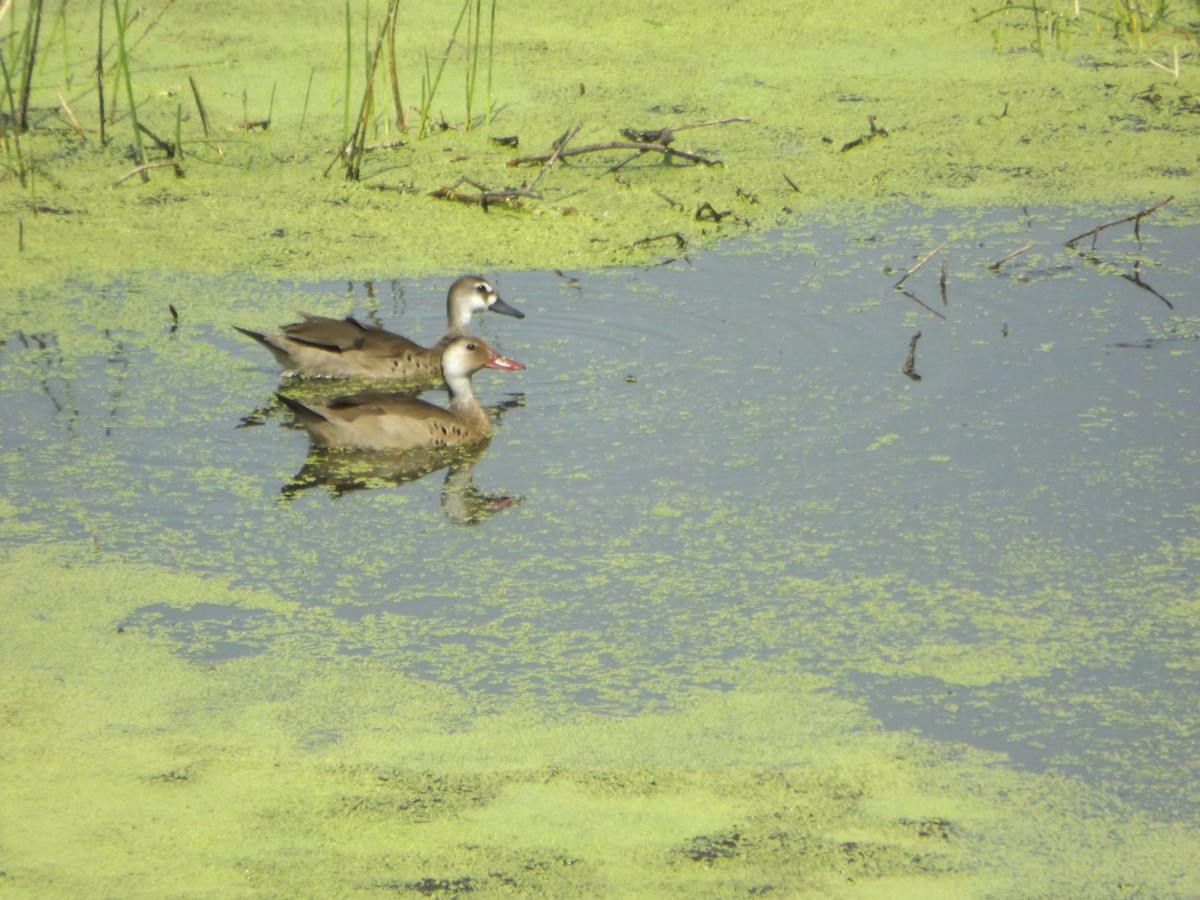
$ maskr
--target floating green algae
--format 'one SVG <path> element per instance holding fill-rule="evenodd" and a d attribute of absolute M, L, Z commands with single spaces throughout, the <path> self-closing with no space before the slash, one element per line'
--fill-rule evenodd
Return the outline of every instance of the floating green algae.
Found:
<path fill-rule="evenodd" d="M 699 693 L 672 711 L 627 718 L 549 717 L 523 703 L 481 716 L 472 699 L 446 687 L 410 679 L 371 659 L 294 654 L 285 647 L 211 667 L 191 665 L 157 642 L 113 625 L 166 591 L 187 604 L 219 597 L 229 607 L 295 613 L 295 605 L 214 580 L 136 567 L 62 545 L 9 552 L 0 575 L 11 586 L 3 645 L 4 785 L 4 887 L 15 896 L 88 893 L 297 895 L 316 892 L 361 895 L 470 891 L 481 896 L 703 896 L 745 891 L 870 896 L 1185 895 L 1196 876 L 1191 829 L 1154 823 L 1069 780 L 1013 773 L 980 751 L 881 732 L 856 704 L 836 697 L 822 677 L 753 675 L 734 693 Z"/>
<path fill-rule="evenodd" d="M 1088 460 L 1135 429 L 1146 411 L 1112 391 L 1060 424 L 1079 439 L 1051 481 L 1038 445 L 1016 458 L 1014 484 L 986 491 L 978 455 L 1050 392 L 1082 347 L 1130 339 L 1101 290 L 1080 340 L 1043 339 L 1038 318 L 1004 300 L 955 328 L 968 337 L 949 360 L 922 312 L 863 278 L 863 254 L 818 254 L 815 236 L 787 245 L 779 282 L 805 289 L 786 324 L 820 334 L 826 351 L 801 368 L 767 354 L 741 369 L 725 345 L 703 342 L 678 355 L 662 331 L 572 357 L 576 333 L 518 339 L 557 370 L 540 392 L 573 391 L 596 433 L 537 469 L 538 454 L 565 450 L 545 409 L 517 409 L 501 437 L 544 481 L 509 467 L 480 476 L 531 496 L 502 523 L 511 538 L 488 540 L 423 515 L 436 485 L 377 492 L 356 506 L 315 497 L 289 504 L 274 496 L 303 460 L 302 441 L 250 440 L 238 420 L 268 421 L 273 371 L 228 348 L 229 325 L 272 326 L 313 305 L 340 314 L 353 304 L 399 319 L 404 298 L 300 290 L 297 279 L 360 279 L 438 273 L 410 305 L 437 309 L 446 273 L 643 263 L 691 250 L 803 220 L 885 248 L 898 269 L 945 237 L 955 255 L 953 303 L 985 276 L 958 263 L 985 236 L 969 213 L 943 231 L 896 213 L 897 197 L 932 206 L 1051 203 L 1126 213 L 1174 193 L 1152 224 L 1194 219 L 1195 72 L 1186 32 L 1129 45 L 1084 28 L 1039 56 L 1021 12 L 980 25 L 962 4 L 855 3 L 801 10 L 751 2 L 729 11 L 618 2 L 588 9 L 501 6 L 494 123 L 369 155 L 361 185 L 321 175 L 341 138 L 344 7 L 169 8 L 133 53 L 142 118 L 157 130 L 184 109 L 185 179 L 165 169 L 115 185 L 131 166 L 120 116 L 103 151 L 88 116 L 94 6 L 67 9 L 70 38 L 47 53 L 29 135 L 35 179 L 0 181 L 0 318 L 6 387 L 43 417 L 4 458 L 2 578 L 12 590 L 3 631 L 3 886 L 17 894 L 544 895 L 1186 896 L 1196 879 L 1191 825 L 1155 822 L 1181 808 L 1181 755 L 1193 747 L 1197 544 L 1178 535 L 1196 520 L 1194 448 L 1137 444 Z M 543 175 L 540 200 L 484 210 L 427 196 L 464 175 L 495 187 L 533 177 L 507 160 L 542 150 L 579 120 L 578 143 L 615 139 L 618 130 L 730 117 L 752 120 L 678 132 L 677 144 L 721 161 L 711 168 L 582 156 Z M 876 367 L 863 335 L 829 319 L 848 306 L 865 322 L 904 329 L 892 375 L 912 330 L 925 326 L 923 394 L 892 381 L 822 378 L 841 361 Z M 956 372 L 995 359 L 1028 366 L 1036 351 L 1042 392 L 1010 397 L 998 364 L 992 405 L 972 405 L 969 438 L 932 416 Z M 704 483 L 713 446 L 695 440 L 712 410 L 680 404 L 698 371 L 739 386 L 721 413 L 737 425 L 718 459 L 750 481 Z M 764 462 L 795 484 L 815 484 L 802 460 L 828 452 L 868 489 L 825 490 L 790 509 L 752 503 Z M 1195 345 L 1194 318 L 1149 316 L 1135 333 L 1168 378 L 1187 374 Z M 441 51 L 450 23 L 435 6 L 405 11 L 402 76 L 411 95 L 422 51 Z M 1089 549 L 1038 523 L 1087 519 L 1078 486 L 1112 491 L 1111 542 Z M 605 473 L 633 474 L 668 409 L 678 465 L 624 492 Z M 1042 245 L 1011 279 L 1082 281 L 1079 271 Z M 1194 431 L 1190 382 L 1184 376 L 1157 411 L 1182 434 Z M 767 410 L 782 379 L 798 411 L 781 447 Z M 1147 65 L 1177 38 L 1186 51 L 1178 81 Z M 194 76 L 217 130 L 202 141 L 187 77 Z M 54 95 L 59 83 L 89 134 L 73 138 Z M 49 470 L 76 493 L 30 496 Z M 273 96 L 273 127 L 244 133 L 233 123 L 265 114 Z M 666 291 L 627 285 L 647 307 L 671 301 Z M 694 218 L 703 202 L 731 214 L 718 223 Z M 354 6 L 356 54 L 372 28 Z M 445 119 L 461 125 L 457 94 L 446 92 Z M 964 747 L 964 715 L 988 723 Z M 491 144 L 496 134 L 519 134 L 519 151 Z M 1093 358 L 1090 372 L 1102 386 L 1110 364 Z M 597 303 L 597 328 L 622 329 Z"/>
<path fill-rule="evenodd" d="M 83 276 L 106 280 L 132 269 L 257 274 L 315 279 L 524 268 L 588 267 L 649 260 L 678 252 L 675 235 L 694 248 L 816 216 L 903 199 L 939 206 L 1100 203 L 1134 209 L 1172 194 L 1184 210 L 1195 205 L 1196 67 L 1187 53 L 1195 34 L 1160 22 L 1141 39 L 1116 40 L 1098 19 L 1070 22 L 1070 3 L 1054 11 L 1066 42 L 1034 52 L 1040 33 L 1019 10 L 976 23 L 977 10 L 952 0 L 914 6 L 893 0 L 795 8 L 757 0 L 733 11 L 668 2 L 617 2 L 593 10 L 521 2 L 497 4 L 492 121 L 464 130 L 464 44 L 453 45 L 436 108 L 449 127 L 421 140 L 394 130 L 388 86 L 380 80 L 369 143 L 405 145 L 368 154 L 361 183 L 346 183 L 336 162 L 347 102 L 356 113 L 364 90 L 360 56 L 382 10 L 352 3 L 350 86 L 346 86 L 346 9 L 340 6 L 226 4 L 219 12 L 178 3 L 149 8 L 132 27 L 131 73 L 140 121 L 163 139 L 182 115 L 182 179 L 169 166 L 129 180 L 129 122 L 120 104 L 101 147 L 94 83 L 96 10 L 93 3 L 67 8 L 49 35 L 34 82 L 30 130 L 10 149 L 0 191 L 0 273 L 10 287 Z M 497 190 L 533 180 L 538 166 L 510 167 L 521 154 L 548 153 L 554 140 L 580 122 L 576 146 L 622 140 L 620 130 L 676 127 L 736 117 L 751 121 L 676 131 L 675 146 L 696 152 L 716 165 L 664 162 L 655 153 L 610 172 L 626 151 L 572 157 L 541 177 L 538 198 L 482 208 L 429 196 L 464 177 Z M 436 4 L 405 4 L 398 30 L 398 80 L 404 104 L 416 103 L 427 57 L 437 59 L 453 29 L 453 11 Z M 1172 47 L 1184 51 L 1178 79 L 1147 63 L 1170 61 Z M 269 116 L 267 130 L 238 127 Z M 518 136 L 515 150 L 489 140 Z M 696 218 L 705 203 L 722 218 Z M 74 132 L 65 107 L 79 119 L 84 134 Z"/>

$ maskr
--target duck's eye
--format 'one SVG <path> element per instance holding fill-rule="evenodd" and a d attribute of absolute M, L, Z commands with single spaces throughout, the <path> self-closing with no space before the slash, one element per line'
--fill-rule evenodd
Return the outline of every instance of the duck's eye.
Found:
<path fill-rule="evenodd" d="M 468 342 L 465 349 L 472 351 L 477 349 L 477 344 L 473 342 Z"/>
<path fill-rule="evenodd" d="M 476 284 L 475 289 L 480 293 L 486 295 L 491 293 L 491 286 L 484 282 L 480 282 Z"/>

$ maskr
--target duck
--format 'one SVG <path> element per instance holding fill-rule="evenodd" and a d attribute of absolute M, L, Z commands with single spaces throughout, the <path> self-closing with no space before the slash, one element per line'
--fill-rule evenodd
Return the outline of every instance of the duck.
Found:
<path fill-rule="evenodd" d="M 525 314 L 504 302 L 490 282 L 478 275 L 464 275 L 453 282 L 447 293 L 447 331 L 437 343 L 427 348 L 407 338 L 378 327 L 364 325 L 352 317 L 340 319 L 301 313 L 303 321 L 286 325 L 276 334 L 266 334 L 235 326 L 236 330 L 266 347 L 285 368 L 288 376 L 383 379 L 410 382 L 437 382 L 440 378 L 443 351 L 452 339 L 465 335 L 474 314 L 483 311 L 491 311 L 521 319 Z"/>
<path fill-rule="evenodd" d="M 295 416 L 296 422 L 306 429 L 315 447 L 366 450 L 439 450 L 478 442 L 490 435 L 491 421 L 472 390 L 471 376 L 483 368 L 513 371 L 524 369 L 524 364 L 500 355 L 480 337 L 463 336 L 452 338 L 441 354 L 442 375 L 449 395 L 449 405 L 444 408 L 412 396 L 372 391 L 336 398 L 326 404 L 307 403 L 281 394 L 275 395 Z"/>

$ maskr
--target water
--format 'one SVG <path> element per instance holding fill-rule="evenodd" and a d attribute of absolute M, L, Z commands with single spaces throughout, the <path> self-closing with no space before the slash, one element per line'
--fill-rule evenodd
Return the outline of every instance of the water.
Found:
<path fill-rule="evenodd" d="M 267 327 L 257 307 L 360 315 L 421 339 L 439 333 L 445 280 L 267 286 L 218 315 L 185 300 L 234 292 L 222 281 L 167 292 L 179 309 L 137 329 L 105 328 L 106 312 L 164 288 L 137 281 L 73 295 L 80 330 L 10 334 L 0 358 L 4 542 L 81 540 L 136 561 L 222 575 L 304 605 L 303 615 L 154 596 L 120 627 L 170 637 L 181 653 L 203 664 L 296 646 L 306 654 L 365 654 L 482 697 L 532 697 L 548 709 L 626 715 L 675 703 L 683 691 L 735 689 L 745 669 L 826 674 L 888 726 L 1002 751 L 1018 766 L 1080 775 L 1166 818 L 1196 815 L 1195 602 L 1200 421 L 1194 393 L 1200 368 L 1196 229 L 1143 224 L 1140 244 L 1126 225 L 1101 233 L 1094 253 L 1071 252 L 1062 241 L 1100 219 L 1038 209 L 933 217 L 908 209 L 889 221 L 800 229 L 642 271 L 489 273 L 526 320 L 483 316 L 477 329 L 526 371 L 477 375 L 476 392 L 502 414 L 491 444 L 468 466 L 401 483 L 384 472 L 327 490 L 310 469 L 303 489 L 288 491 L 308 459 L 307 442 L 271 402 L 279 374 L 271 357 L 227 326 Z M 892 289 L 906 268 L 944 240 L 947 246 L 904 282 L 916 299 Z M 1034 246 L 990 272 L 990 265 L 1028 242 Z M 917 332 L 913 378 L 901 372 Z"/>

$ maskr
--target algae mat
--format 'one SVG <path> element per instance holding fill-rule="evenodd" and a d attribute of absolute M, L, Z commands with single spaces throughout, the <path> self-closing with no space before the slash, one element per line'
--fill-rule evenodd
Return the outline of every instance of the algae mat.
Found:
<path fill-rule="evenodd" d="M 819 677 L 749 677 L 735 692 L 703 694 L 674 712 L 610 719 L 583 716 L 551 721 L 519 703 L 481 718 L 470 700 L 449 688 L 414 681 L 362 659 L 278 653 L 203 667 L 182 661 L 168 646 L 118 632 L 112 624 L 164 590 L 184 600 L 226 593 L 230 602 L 296 611 L 272 597 L 169 571 L 154 571 L 60 547 L 9 552 L 0 571 L 8 590 L 4 650 L 3 887 L 12 896 L 613 896 L 919 896 L 923 897 L 1186 896 L 1198 878 L 1193 832 L 1129 814 L 1071 780 L 1013 774 L 987 754 L 882 732 L 857 705 L 837 698 Z"/>
<path fill-rule="evenodd" d="M 947 579 L 840 577 L 838 556 L 889 559 L 884 540 L 864 547 L 853 527 L 826 535 L 785 512 L 817 577 L 770 553 L 770 524 L 677 473 L 629 504 L 639 521 L 581 561 L 535 554 L 497 582 L 476 573 L 428 605 L 371 608 L 385 575 L 373 551 L 405 540 L 392 531 L 321 533 L 322 501 L 277 518 L 298 540 L 229 517 L 269 495 L 295 469 L 286 431 L 248 451 L 223 431 L 273 387 L 269 370 L 233 348 L 230 321 L 266 327 L 312 297 L 289 282 L 503 269 L 529 270 L 644 262 L 804 219 L 823 224 L 905 197 L 933 207 L 1056 202 L 1120 215 L 1174 194 L 1161 217 L 1195 221 L 1196 64 L 1186 8 L 1137 37 L 1061 4 L 1034 30 L 1028 10 L 977 21 L 966 3 L 749 4 L 734 9 L 619 2 L 577 9 L 511 4 L 498 7 L 490 121 L 463 130 L 464 47 L 453 47 L 435 115 L 451 127 L 420 140 L 396 132 L 378 99 L 361 183 L 324 175 L 362 93 L 362 63 L 380 10 L 351 5 L 349 53 L 344 5 L 144 4 L 132 28 L 130 81 L 143 125 L 183 148 L 180 179 L 169 166 L 129 180 L 132 131 L 123 94 L 101 148 L 91 78 L 97 4 L 72 4 L 46 26 L 27 133 L 7 145 L 0 191 L 0 334 L 5 335 L 6 389 L 45 415 L 1 462 L 31 483 L 56 464 L 80 497 L 29 498 L 9 481 L 3 503 L 5 601 L 0 885 L 15 895 L 843 896 L 1188 896 L 1198 881 L 1193 827 L 1158 821 L 1107 791 L 1052 772 L 1013 771 L 1008 756 L 881 729 L 882 713 L 848 696 L 846 676 L 919 679 L 940 676 L 987 699 L 1006 683 L 1061 678 L 1040 651 L 1058 648 L 1072 675 L 1139 647 L 1178 685 L 1194 674 L 1196 541 L 1185 538 L 1195 455 L 1128 444 L 1144 411 L 1111 399 L 1082 408 L 1084 444 L 1108 449 L 1111 468 L 1074 458 L 1073 484 L 1112 486 L 1133 508 L 1146 478 L 1176 493 L 1165 541 L 1125 527 L 1093 555 L 1020 540 L 1022 498 L 1001 494 L 1005 516 L 991 519 L 968 493 L 970 531 L 947 562 L 941 530 L 903 542 L 924 563 L 946 562 Z M 537 289 L 540 319 L 571 328 L 551 335 L 530 315 L 531 397 L 559 405 L 512 412 L 547 428 L 582 386 L 589 420 L 626 436 L 649 428 L 632 396 L 677 398 L 656 343 L 688 372 L 727 366 L 719 347 L 678 348 L 676 329 L 640 319 L 624 331 L 601 310 L 555 319 L 555 290 Z M 661 578 L 666 551 L 641 551 L 640 540 L 683 540 L 702 535 L 718 561 L 698 566 L 757 602 L 764 584 L 809 600 L 817 634 L 848 636 L 855 651 L 833 672 L 768 664 L 781 645 L 810 633 L 806 618 L 727 611 L 708 622 L 666 603 L 677 590 L 716 606 L 704 581 Z M 507 166 L 583 123 L 575 143 L 615 141 L 622 130 L 734 118 L 751 120 L 678 131 L 675 143 L 720 164 L 699 165 L 599 154 L 559 163 L 518 206 L 478 207 L 428 196 L 462 177 L 493 188 L 520 185 L 537 171 Z M 800 422 L 797 440 L 815 452 L 825 425 L 861 472 L 898 446 L 910 471 L 932 464 L 975 478 L 969 441 L 952 461 L 895 423 L 914 395 L 859 386 L 851 397 L 865 416 Z M 826 293 L 851 276 L 847 263 L 822 253 L 807 276 L 781 270 L 792 291 L 748 291 L 761 309 L 776 294 L 813 304 L 807 330 L 848 358 L 864 351 L 841 312 L 887 311 L 907 342 L 917 312 L 894 313 L 872 288 Z M 1149 350 L 1139 389 L 1150 392 L 1154 365 L 1180 377 L 1176 395 L 1155 404 L 1181 435 L 1195 434 L 1186 406 L 1195 310 L 1131 322 L 1113 312 L 1126 298 L 1102 294 L 1084 350 L 1106 329 Z M 1193 722 L 1169 714 L 1180 694 L 1103 686 L 1060 717 L 1149 715 L 1147 742 L 1186 745 Z M 454 10 L 402 9 L 399 82 L 411 105 L 426 63 L 444 48 Z M 566 535 L 607 488 L 590 480 L 586 443 L 545 469 L 578 489 L 540 529 Z M 624 602 L 603 611 L 601 647 L 545 625 L 594 596 L 636 592 L 663 606 L 662 620 Z M 441 558 L 490 559 L 487 540 L 426 523 L 419 538 Z M 505 428 L 482 474 L 516 479 L 505 449 L 537 456 L 539 440 Z M 313 583 L 318 548 L 337 550 L 366 569 L 355 582 Z M 420 519 L 415 491 L 364 502 L 368 523 Z M 680 662 L 638 658 L 630 639 L 666 647 L 655 627 L 708 641 L 671 645 Z M 1069 366 L 1081 348 L 1031 345 L 1031 315 L 1018 359 Z M 751 428 L 718 464 L 742 469 L 772 444 Z M 759 397 L 788 366 L 766 357 L 747 367 L 742 385 Z M 801 373 L 814 411 L 836 394 L 818 378 L 831 357 L 817 354 Z M 523 601 L 518 577 L 542 570 L 569 595 Z M 1024 602 L 969 629 L 997 583 Z M 964 545 L 1003 548 L 986 590 Z M 1018 271 L 1034 281 L 1061 279 L 1063 261 L 1052 254 Z M 1077 518 L 1084 509 L 1029 480 L 1030 496 Z M 1087 606 L 1095 594 L 1120 613 L 1095 630 Z M 941 238 L 928 231 L 893 256 L 908 261 Z M 581 372 L 566 368 L 573 334 L 590 348 Z M 620 444 L 604 448 L 609 466 L 645 463 Z M 877 649 L 897 631 L 913 639 L 886 658 Z M 838 520 L 836 495 L 804 513 Z M 895 218 L 856 228 L 867 245 Z M 1180 52 L 1178 78 L 1151 66 Z M 147 496 L 178 516 L 142 516 Z M 673 296 L 634 284 L 649 307 Z M 996 338 L 962 325 L 965 346 Z M 168 304 L 183 313 L 182 331 L 169 333 Z M 436 309 L 433 283 L 412 306 Z M 326 290 L 319 302 L 332 311 L 348 301 Z M 904 487 L 903 467 L 884 470 L 888 485 Z M 496 612 L 526 602 L 529 621 Z M 779 335 L 795 313 L 763 320 Z M 114 451 L 146 437 L 144 456 Z M 118 89 L 109 49 L 108 103 Z M 1058 697 L 1030 698 L 1041 715 Z M 984 433 L 1006 433 L 982 414 Z"/>
<path fill-rule="evenodd" d="M 385 64 L 376 83 L 361 182 L 345 182 L 335 158 L 363 104 L 367 55 L 385 4 L 318 4 L 144 4 L 129 29 L 129 85 L 117 80 L 112 21 L 106 26 L 106 108 L 116 107 L 102 148 L 95 82 L 96 3 L 72 4 L 44 25 L 26 134 L 7 132 L 5 177 L 0 183 L 0 277 L 10 287 L 78 276 L 103 280 L 133 269 L 257 273 L 312 279 L 636 263 L 674 252 L 675 238 L 694 247 L 783 225 L 845 203 L 864 206 L 900 198 L 932 205 L 1097 203 L 1132 208 L 1173 195 L 1185 210 L 1198 200 L 1195 145 L 1200 125 L 1193 11 L 1181 2 L 1131 32 L 1106 12 L 1079 14 L 1065 1 L 1037 14 L 1016 9 L 976 21 L 979 9 L 963 2 L 752 3 L 731 7 L 672 2 L 551 5 L 499 2 L 477 67 L 470 68 L 466 25 L 450 48 L 430 113 L 441 127 L 418 140 L 422 81 L 431 82 L 455 27 L 458 6 L 401 3 L 395 83 L 412 126 L 398 133 Z M 713 164 L 616 151 L 572 157 L 539 178 L 534 198 L 482 208 L 429 196 L 464 179 L 496 191 L 528 185 L 539 166 L 509 167 L 515 157 L 549 153 L 556 139 L 580 125 L 575 146 L 623 140 L 622 129 L 653 130 L 728 119 L 750 120 L 675 132 L 675 145 Z M 149 160 L 180 164 L 151 170 L 147 183 L 132 176 L 129 89 L 143 125 L 164 145 L 182 145 L 173 161 L 144 134 Z M 468 131 L 465 78 L 474 71 L 477 88 Z M 18 3 L 8 23 L 15 29 L 26 20 Z M 1149 63 L 1172 65 L 1178 53 L 1178 78 Z M 497 145 L 492 138 L 516 138 L 518 147 Z"/>

